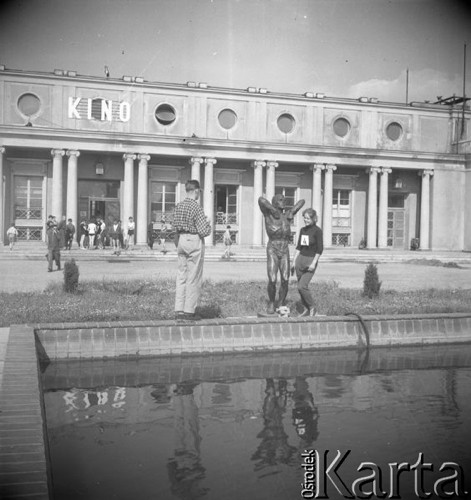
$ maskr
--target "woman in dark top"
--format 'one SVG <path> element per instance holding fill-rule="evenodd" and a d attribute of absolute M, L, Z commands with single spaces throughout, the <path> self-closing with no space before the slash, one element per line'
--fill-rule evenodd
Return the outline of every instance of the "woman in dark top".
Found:
<path fill-rule="evenodd" d="M 300 231 L 294 259 L 294 265 L 291 270 L 293 274 L 295 270 L 298 282 L 298 289 L 304 309 L 300 316 L 314 316 L 316 312 L 313 299 L 309 289 L 309 284 L 317 267 L 318 261 L 323 251 L 323 237 L 322 230 L 316 225 L 317 219 L 317 212 L 311 208 L 307 208 L 302 213 L 305 225 Z"/>

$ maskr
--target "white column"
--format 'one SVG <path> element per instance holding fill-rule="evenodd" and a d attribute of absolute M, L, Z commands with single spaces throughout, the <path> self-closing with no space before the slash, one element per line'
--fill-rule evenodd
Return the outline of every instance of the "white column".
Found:
<path fill-rule="evenodd" d="M 138 174 L 137 212 L 136 229 L 136 244 L 141 245 L 145 245 L 147 241 L 148 210 L 148 162 L 151 157 L 147 154 L 139 154 L 138 157 L 139 161 Z"/>
<path fill-rule="evenodd" d="M 387 248 L 387 227 L 388 219 L 387 221 L 388 207 L 388 181 L 389 175 L 393 170 L 389 168 L 381 168 L 380 187 L 379 201 L 378 224 L 378 248 Z"/>
<path fill-rule="evenodd" d="M 191 171 L 191 178 L 192 180 L 196 180 L 201 183 L 200 168 L 200 167 L 203 162 L 203 158 L 194 157 L 190 159 Z"/>
<path fill-rule="evenodd" d="M 266 197 L 271 204 L 272 199 L 275 194 L 275 170 L 278 166 L 278 163 L 274 161 L 267 161 L 266 164 Z"/>
<path fill-rule="evenodd" d="M 313 173 L 312 184 L 312 207 L 317 213 L 319 224 L 322 225 L 322 172 L 325 168 L 323 164 L 315 164 L 310 167 Z"/>
<path fill-rule="evenodd" d="M 325 247 L 332 247 L 332 212 L 333 190 L 333 172 L 338 168 L 334 165 L 325 165 L 325 177 L 324 196 L 323 219 L 323 239 Z"/>
<path fill-rule="evenodd" d="M 134 161 L 136 158 L 136 154 L 128 153 L 123 154 L 124 166 L 124 175 L 123 198 L 123 202 L 122 213 L 121 217 L 123 229 L 127 227 L 129 217 L 133 216 L 133 207 L 134 201 L 133 197 L 134 191 Z"/>
<path fill-rule="evenodd" d="M 262 219 L 262 214 L 258 204 L 258 199 L 263 193 L 263 168 L 265 165 L 265 161 L 253 161 L 254 175 L 254 188 L 253 217 L 253 238 L 252 242 L 254 246 L 262 244 L 262 226 L 263 228 Z"/>
<path fill-rule="evenodd" d="M 418 174 L 422 177 L 421 194 L 420 217 L 420 233 L 419 248 L 422 250 L 430 250 L 430 178 L 434 174 L 433 170 L 424 170 Z"/>
<path fill-rule="evenodd" d="M 70 217 L 78 230 L 78 157 L 80 156 L 80 152 L 76 150 L 68 150 L 66 154 L 68 158 L 67 179 L 67 190 L 66 213 L 67 219 Z"/>
<path fill-rule="evenodd" d="M 378 167 L 372 167 L 366 171 L 369 175 L 368 200 L 367 232 L 367 248 L 376 248 L 377 230 L 377 175 L 380 170 Z"/>
<path fill-rule="evenodd" d="M 204 212 L 210 221 L 212 229 L 212 233 L 205 240 L 206 245 L 212 245 L 214 241 L 214 172 L 214 166 L 217 162 L 217 160 L 213 158 L 205 158 L 204 181 Z"/>
<path fill-rule="evenodd" d="M 4 183 L 3 164 L 3 160 L 5 149 L 2 145 L 0 148 L 0 244 L 3 245 L 4 243 L 4 233 L 5 229 L 4 222 Z M 11 219 L 14 220 L 14 214 L 12 214 Z"/>
<path fill-rule="evenodd" d="M 61 149 L 54 149 L 50 152 L 53 157 L 52 186 L 52 206 L 51 213 L 57 218 L 57 222 L 61 220 L 63 213 L 63 158 L 65 151 Z"/>

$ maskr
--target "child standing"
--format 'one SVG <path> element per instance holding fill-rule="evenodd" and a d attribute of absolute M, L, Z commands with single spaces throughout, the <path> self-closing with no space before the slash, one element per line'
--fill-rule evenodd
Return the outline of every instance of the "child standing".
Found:
<path fill-rule="evenodd" d="M 12 251 L 18 235 L 18 232 L 13 222 L 7 231 L 7 235 L 9 240 L 9 243 L 10 251 Z"/>
<path fill-rule="evenodd" d="M 224 233 L 223 237 L 223 241 L 225 246 L 225 250 L 223 258 L 228 259 L 229 259 L 231 254 L 230 251 L 232 243 L 232 239 L 230 231 L 231 227 L 232 226 L 228 225 Z"/>

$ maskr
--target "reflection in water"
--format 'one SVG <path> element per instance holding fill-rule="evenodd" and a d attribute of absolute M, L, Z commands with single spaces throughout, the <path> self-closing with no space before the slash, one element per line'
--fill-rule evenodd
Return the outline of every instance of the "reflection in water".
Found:
<path fill-rule="evenodd" d="M 294 385 L 294 390 L 292 394 L 294 405 L 292 412 L 293 423 L 296 429 L 297 434 L 301 438 L 300 447 L 301 450 L 308 449 L 318 437 L 318 421 L 319 415 L 318 410 L 314 403 L 313 395 L 309 390 L 309 386 L 305 377 L 298 376 L 295 380 Z"/>
<path fill-rule="evenodd" d="M 375 462 L 386 472 L 388 462 L 416 462 L 419 451 L 438 470 L 444 461 L 456 462 L 463 467 L 466 479 L 471 472 L 471 424 L 471 346 L 372 350 L 368 361 L 354 353 L 301 353 L 246 358 L 228 357 L 214 361 L 214 377 L 201 377 L 203 365 L 208 373 L 212 360 L 193 361 L 189 358 L 170 361 L 156 374 L 156 360 L 113 364 L 91 363 L 49 365 L 42 377 L 55 500 L 152 499 L 268 499 L 282 500 L 299 497 L 302 483 L 301 455 L 306 449 L 327 450 L 352 450 L 349 459 L 350 468 L 342 469 L 342 477 L 349 486 L 357 477 L 356 467 L 362 462 Z M 107 369 L 123 370 L 126 376 L 114 376 Z M 403 498 L 412 499 L 407 490 L 410 484 L 405 482 Z M 193 380 L 182 375 L 198 373 Z"/>
<path fill-rule="evenodd" d="M 266 380 L 265 398 L 263 404 L 263 430 L 256 436 L 261 440 L 255 452 L 252 456 L 252 460 L 255 461 L 255 471 L 262 470 L 269 466 L 280 464 L 293 464 L 293 458 L 296 451 L 295 447 L 288 444 L 288 436 L 284 429 L 283 416 L 286 410 L 287 398 L 287 381 L 281 378 L 276 385 L 274 379 L 270 378 Z"/>
<path fill-rule="evenodd" d="M 205 468 L 201 465 L 200 450 L 201 439 L 199 431 L 198 408 L 195 402 L 193 391 L 198 384 L 185 383 L 177 385 L 174 391 L 173 402 L 175 414 L 175 456 L 168 461 L 168 472 L 172 492 L 182 499 L 196 499 L 205 495 L 208 490 L 201 487 L 200 483 L 205 477 Z"/>

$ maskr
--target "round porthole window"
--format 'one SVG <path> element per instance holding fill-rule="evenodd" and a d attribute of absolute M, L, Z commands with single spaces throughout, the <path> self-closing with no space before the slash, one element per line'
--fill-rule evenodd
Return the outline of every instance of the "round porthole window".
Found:
<path fill-rule="evenodd" d="M 40 99 L 36 95 L 29 93 L 25 93 L 19 97 L 17 105 L 19 110 L 24 116 L 29 117 L 33 116 L 39 111 L 41 104 Z"/>
<path fill-rule="evenodd" d="M 392 141 L 397 141 L 402 135 L 403 131 L 402 127 L 399 123 L 395 122 L 391 122 L 387 127 L 386 130 L 386 134 L 388 138 Z"/>
<path fill-rule="evenodd" d="M 295 120 L 293 116 L 287 113 L 283 113 L 285 114 L 280 115 L 277 121 L 277 124 L 280 131 L 287 134 L 293 131 L 295 124 Z"/>
<path fill-rule="evenodd" d="M 347 119 L 343 118 L 339 118 L 334 121 L 333 127 L 334 131 L 334 132 L 337 136 L 341 137 L 345 137 L 349 132 L 351 127 L 350 123 Z"/>
<path fill-rule="evenodd" d="M 175 109 L 171 106 L 167 104 L 162 104 L 157 107 L 155 112 L 155 116 L 158 122 L 163 125 L 169 125 L 174 122 L 176 118 L 176 114 Z"/>
<path fill-rule="evenodd" d="M 224 109 L 219 113 L 218 118 L 219 123 L 221 127 L 227 130 L 228 130 L 232 129 L 235 125 L 237 121 L 237 116 L 235 112 L 230 109 Z"/>

